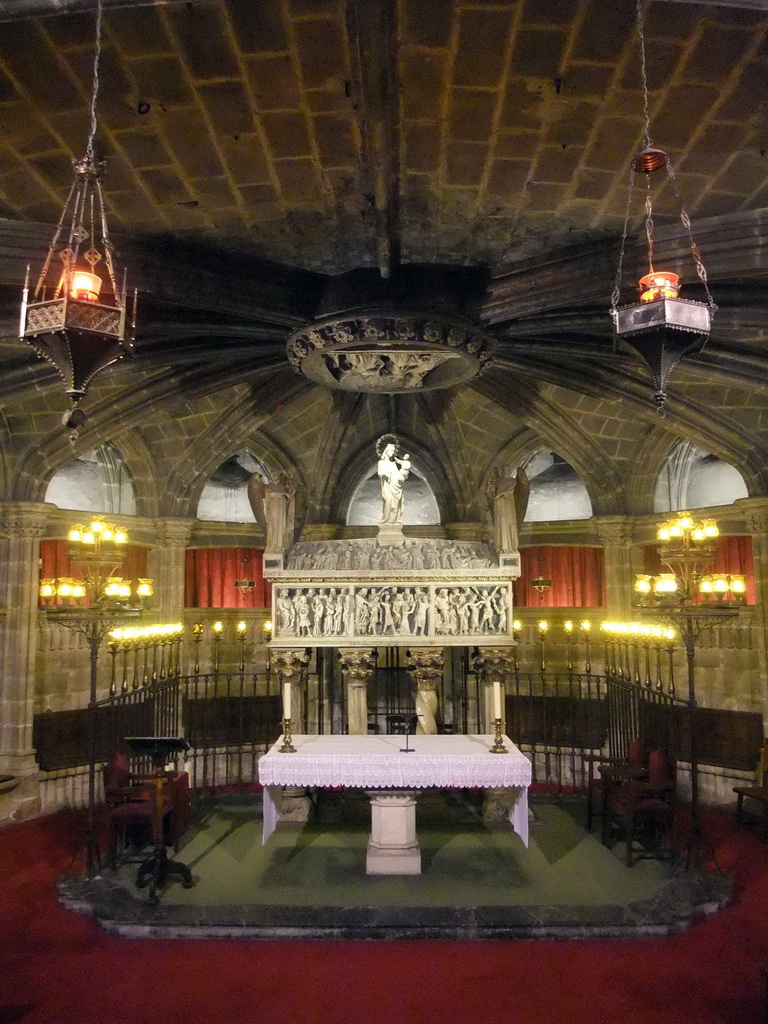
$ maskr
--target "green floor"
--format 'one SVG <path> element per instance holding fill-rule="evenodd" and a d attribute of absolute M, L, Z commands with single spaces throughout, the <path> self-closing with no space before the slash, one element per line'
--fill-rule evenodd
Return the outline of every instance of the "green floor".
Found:
<path fill-rule="evenodd" d="M 654 896 L 670 874 L 669 865 L 650 859 L 639 860 L 630 870 L 623 864 L 623 843 L 610 852 L 582 827 L 583 803 L 534 799 L 528 850 L 507 824 L 485 826 L 471 797 L 458 793 L 420 795 L 416 821 L 422 852 L 421 876 L 368 877 L 364 869 L 370 811 L 364 794 L 322 794 L 314 821 L 305 825 L 280 825 L 266 845 L 261 844 L 260 804 L 254 801 L 212 804 L 198 809 L 198 820 L 188 832 L 177 858 L 190 866 L 196 885 L 188 890 L 173 880 L 163 896 L 164 905 L 317 905 L 353 907 L 535 905 L 619 905 Z M 120 880 L 133 892 L 136 866 L 127 864 L 119 869 Z"/>

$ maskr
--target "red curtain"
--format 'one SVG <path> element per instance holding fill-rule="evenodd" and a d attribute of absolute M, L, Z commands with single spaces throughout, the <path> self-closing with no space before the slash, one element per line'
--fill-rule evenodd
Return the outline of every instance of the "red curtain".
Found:
<path fill-rule="evenodd" d="M 722 536 L 717 537 L 715 557 L 710 571 L 718 573 L 744 574 L 746 586 L 746 604 L 755 605 L 755 586 L 752 541 L 750 536 Z M 644 572 L 653 575 L 667 570 L 660 558 L 657 545 L 645 545 L 643 552 Z"/>
<path fill-rule="evenodd" d="M 185 603 L 187 607 L 206 608 L 262 608 L 271 606 L 271 587 L 263 578 L 263 553 L 261 549 L 239 548 L 210 548 L 188 549 L 186 555 Z M 235 587 L 235 581 L 242 579 L 254 580 L 255 586 L 249 592 Z"/>
<path fill-rule="evenodd" d="M 64 540 L 41 540 L 40 545 L 40 578 L 56 578 L 65 577 L 82 578 L 84 572 L 80 567 L 73 571 L 68 552 L 68 543 Z M 117 569 L 116 574 L 126 579 L 147 578 L 147 560 L 148 552 L 146 548 L 134 545 L 127 545 L 123 561 Z M 57 599 L 56 603 L 62 603 Z"/>
<path fill-rule="evenodd" d="M 521 575 L 514 585 L 514 604 L 518 607 L 599 607 L 604 605 L 604 554 L 602 548 L 592 547 L 538 546 L 520 549 L 521 559 Z M 552 580 L 552 587 L 541 596 L 531 585 L 531 581 L 539 576 Z"/>

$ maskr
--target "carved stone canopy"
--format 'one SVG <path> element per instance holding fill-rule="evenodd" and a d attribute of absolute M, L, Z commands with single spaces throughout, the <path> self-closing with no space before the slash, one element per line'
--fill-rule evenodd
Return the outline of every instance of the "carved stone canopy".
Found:
<path fill-rule="evenodd" d="M 405 313 L 380 314 L 364 313 L 318 321 L 292 335 L 287 344 L 288 360 L 295 371 L 321 384 L 340 389 L 376 393 L 401 393 L 450 387 L 464 382 L 483 372 L 495 353 L 496 340 L 462 317 Z"/>
<path fill-rule="evenodd" d="M 487 275 L 476 268 L 430 265 L 398 266 L 386 280 L 369 267 L 332 277 L 314 310 L 314 321 L 294 333 L 287 342 L 288 360 L 296 372 L 330 387 L 373 393 L 404 393 L 448 387 L 465 382 L 484 370 L 492 358 L 497 344 L 478 322 L 477 311 L 487 285 Z"/>

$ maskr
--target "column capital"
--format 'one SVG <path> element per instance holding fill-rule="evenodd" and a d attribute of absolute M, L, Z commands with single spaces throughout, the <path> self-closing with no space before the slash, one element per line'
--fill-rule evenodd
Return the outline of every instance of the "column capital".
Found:
<path fill-rule="evenodd" d="M 606 546 L 623 546 L 631 544 L 633 535 L 634 517 L 622 515 L 596 516 L 594 520 L 601 543 Z"/>
<path fill-rule="evenodd" d="M 342 669 L 344 680 L 352 684 L 366 685 L 373 674 L 376 666 L 376 658 L 373 649 L 340 648 L 337 652 Z"/>
<path fill-rule="evenodd" d="M 500 648 L 487 648 L 483 647 L 477 649 L 477 653 L 473 658 L 473 666 L 487 684 L 496 681 L 503 683 L 506 676 L 514 672 L 514 657 L 512 648 L 508 647 Z"/>
<path fill-rule="evenodd" d="M 753 498 L 741 499 L 734 505 L 743 514 L 746 525 L 752 535 L 768 535 L 768 497 L 757 497 Z"/>
<path fill-rule="evenodd" d="M 20 502 L 9 502 L 0 504 L 0 522 L 4 531 L 9 535 L 26 539 L 33 539 L 42 537 L 47 527 L 51 514 L 57 510 L 56 506 L 48 503 Z"/>
<path fill-rule="evenodd" d="M 311 649 L 297 649 L 273 648 L 270 652 L 270 664 L 277 673 L 281 682 L 300 682 L 311 658 Z"/>
<path fill-rule="evenodd" d="M 444 667 L 444 654 L 442 649 L 418 648 L 411 648 L 408 652 L 406 659 L 408 671 L 416 683 L 418 689 L 428 689 L 435 690 L 442 678 Z"/>
<path fill-rule="evenodd" d="M 185 547 L 189 544 L 195 520 L 178 517 L 157 517 L 153 521 L 156 534 L 157 546 Z"/>

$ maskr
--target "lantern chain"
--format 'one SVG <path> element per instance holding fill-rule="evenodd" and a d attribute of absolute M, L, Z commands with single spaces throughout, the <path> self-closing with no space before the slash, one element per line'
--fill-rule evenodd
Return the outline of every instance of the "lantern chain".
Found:
<path fill-rule="evenodd" d="M 637 14 L 637 19 L 638 39 L 640 54 L 644 117 L 645 124 L 644 141 L 644 148 L 647 149 L 652 146 L 652 142 L 650 134 L 650 123 L 646 60 L 644 28 L 644 24 L 642 6 L 642 0 L 637 0 L 636 4 Z"/>

